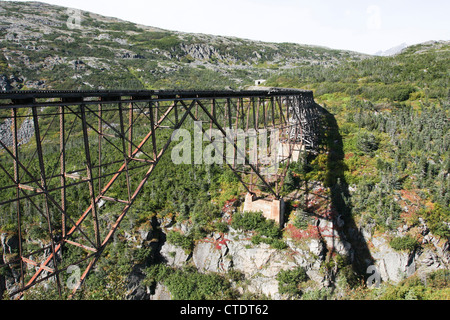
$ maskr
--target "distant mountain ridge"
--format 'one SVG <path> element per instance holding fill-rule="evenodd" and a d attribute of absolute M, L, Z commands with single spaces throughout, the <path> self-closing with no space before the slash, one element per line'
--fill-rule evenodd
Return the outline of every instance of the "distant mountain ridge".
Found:
<path fill-rule="evenodd" d="M 408 45 L 407 43 L 403 43 L 399 45 L 391 48 L 385 51 L 379 51 L 374 54 L 374 55 L 379 56 L 391 56 L 399 53 L 403 51 L 402 50 L 408 47 Z"/>

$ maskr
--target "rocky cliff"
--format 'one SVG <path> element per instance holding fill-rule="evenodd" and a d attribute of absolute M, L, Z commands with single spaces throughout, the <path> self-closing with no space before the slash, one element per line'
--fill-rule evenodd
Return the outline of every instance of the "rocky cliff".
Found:
<path fill-rule="evenodd" d="M 256 244 L 251 240 L 255 232 L 244 232 L 230 227 L 227 233 L 213 233 L 201 240 L 196 242 L 194 248 L 189 252 L 166 241 L 164 235 L 172 231 L 188 235 L 194 226 L 189 222 L 178 223 L 170 218 L 159 219 L 157 224 L 162 230 L 159 245 L 155 247 L 156 261 L 161 262 L 171 267 L 182 269 L 190 266 L 202 273 L 214 273 L 226 275 L 231 271 L 242 273 L 243 279 L 233 284 L 239 293 L 278 300 L 289 299 L 288 295 L 279 293 L 279 282 L 276 276 L 283 270 L 292 270 L 301 266 L 306 272 L 309 280 L 302 287 L 304 297 L 319 298 L 346 299 L 350 288 L 354 285 L 378 286 L 383 283 L 396 284 L 413 275 L 426 278 L 427 274 L 437 270 L 447 270 L 450 262 L 449 242 L 430 233 L 425 224 L 423 226 L 424 236 L 420 246 L 411 251 L 400 251 L 393 249 L 389 243 L 393 234 L 372 234 L 370 230 L 347 228 L 341 216 L 317 216 L 311 220 L 312 224 L 305 230 L 296 229 L 293 225 L 296 216 L 303 214 L 297 211 L 286 224 L 284 240 L 286 244 L 285 249 L 275 249 L 264 243 Z M 138 268 L 132 275 L 134 281 L 130 285 L 130 299 L 141 299 L 164 300 L 171 299 L 170 291 L 161 282 L 152 288 L 143 286 L 142 281 L 145 277 L 143 270 Z M 358 246 L 367 246 L 370 259 L 366 259 L 363 274 L 358 273 L 357 267 L 359 263 L 357 255 L 362 253 Z M 230 208 L 226 208 L 223 221 L 229 221 Z M 395 235 L 400 237 L 405 229 L 399 228 Z M 231 217 L 239 208 L 231 207 Z M 311 201 L 320 201 L 319 197 L 311 197 Z M 320 192 L 321 187 L 317 186 L 315 190 Z"/>

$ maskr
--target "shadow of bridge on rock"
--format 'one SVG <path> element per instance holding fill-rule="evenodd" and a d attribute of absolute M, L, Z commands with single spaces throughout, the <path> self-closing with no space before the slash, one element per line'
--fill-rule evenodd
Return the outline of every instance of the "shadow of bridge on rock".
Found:
<path fill-rule="evenodd" d="M 314 107 L 321 116 L 322 126 L 321 149 L 317 155 L 308 155 L 308 163 L 321 155 L 327 154 L 325 162 L 320 164 L 323 171 L 321 175 L 326 191 L 324 196 L 310 189 L 305 181 L 305 191 L 307 214 L 312 217 L 331 222 L 333 227 L 331 232 L 327 232 L 328 241 L 326 241 L 327 247 L 327 260 L 335 253 L 337 253 L 335 245 L 339 243 L 339 239 L 349 243 L 351 247 L 348 257 L 352 270 L 358 278 L 366 280 L 369 275 L 367 271 L 368 266 L 376 264 L 372 256 L 367 243 L 360 229 L 353 218 L 351 197 L 345 175 L 347 169 L 344 162 L 345 156 L 343 142 L 335 116 L 324 108 L 316 104 Z M 314 209 L 321 207 L 320 203 L 314 208 L 308 201 L 312 196 L 321 201 L 326 202 L 328 214 L 322 215 Z M 318 229 L 320 235 L 320 225 L 316 225 Z M 326 242 L 322 236 L 321 241 Z"/>

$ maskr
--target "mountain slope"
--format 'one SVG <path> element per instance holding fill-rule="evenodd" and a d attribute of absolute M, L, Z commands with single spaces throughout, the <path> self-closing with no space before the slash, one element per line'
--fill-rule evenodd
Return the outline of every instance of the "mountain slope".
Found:
<path fill-rule="evenodd" d="M 237 88 L 253 84 L 256 79 L 266 78 L 277 71 L 308 65 L 335 65 L 348 60 L 361 60 L 367 56 L 357 53 L 289 43 L 267 43 L 237 38 L 184 33 L 143 26 L 113 18 L 105 17 L 87 12 L 81 12 L 79 28 L 69 28 L 72 21 L 66 8 L 35 2 L 0 2 L 0 16 L 2 22 L 0 26 L 0 75 L 3 75 L 3 90 L 10 88 L 58 89 L 127 88 L 200 88 L 223 89 L 227 87 Z"/>
<path fill-rule="evenodd" d="M 348 61 L 330 67 L 318 66 L 305 66 L 279 72 L 271 76 L 268 80 L 268 85 L 315 89 L 316 97 L 337 92 L 351 96 L 358 96 L 373 101 L 405 101 L 409 99 L 416 100 L 426 97 L 431 98 L 448 98 L 448 88 L 450 53 L 450 41 L 433 41 L 408 47 L 395 56 L 385 57 L 374 57 L 357 61 Z"/>

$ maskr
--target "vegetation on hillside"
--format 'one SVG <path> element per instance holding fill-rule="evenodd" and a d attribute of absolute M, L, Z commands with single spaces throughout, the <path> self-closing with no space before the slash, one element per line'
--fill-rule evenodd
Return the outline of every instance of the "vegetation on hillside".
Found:
<path fill-rule="evenodd" d="M 393 57 L 375 57 L 358 62 L 343 63 L 339 66 L 330 68 L 318 66 L 314 68 L 307 67 L 280 73 L 269 79 L 268 85 L 298 87 L 314 89 L 316 100 L 335 115 L 343 140 L 344 162 L 339 165 L 345 169 L 345 180 L 355 191 L 351 194 L 352 214 L 360 218 L 361 226 L 373 224 L 379 231 L 394 230 L 405 222 L 412 226 L 419 224 L 419 218 L 426 219 L 435 235 L 449 237 L 450 199 L 449 191 L 450 140 L 449 121 L 450 109 L 448 84 L 450 49 L 448 44 L 435 43 L 435 46 L 414 46 Z M 402 207 L 402 200 L 411 209 L 406 212 Z M 417 197 L 413 204 L 410 197 Z M 319 157 L 314 163 L 320 165 Z"/>

